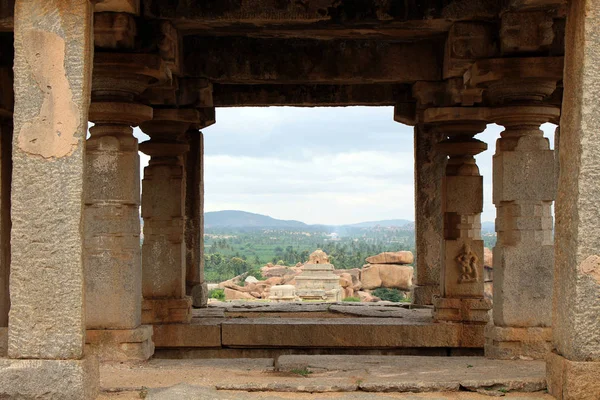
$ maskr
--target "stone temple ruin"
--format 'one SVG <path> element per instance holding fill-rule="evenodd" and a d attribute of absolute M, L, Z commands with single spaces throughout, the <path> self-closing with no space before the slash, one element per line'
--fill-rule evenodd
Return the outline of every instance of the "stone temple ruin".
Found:
<path fill-rule="evenodd" d="M 433 314 L 417 323 L 372 322 L 369 339 L 360 343 L 379 349 L 444 352 L 483 351 L 488 359 L 547 359 L 548 391 L 558 399 L 598 399 L 600 391 L 600 242 L 598 203 L 600 159 L 600 75 L 600 2 L 596 0 L 312 0 L 299 2 L 272 0 L 1 0 L 0 5 L 0 328 L 0 397 L 90 399 L 97 395 L 99 360 L 148 359 L 156 350 L 276 346 L 359 349 L 357 325 L 295 324 L 291 319 L 274 330 L 258 321 L 203 322 L 191 305 L 205 307 L 206 293 L 202 267 L 203 145 L 201 129 L 215 123 L 215 108 L 250 106 L 395 106 L 394 120 L 414 127 L 417 260 L 413 306 L 433 306 Z M 474 157 L 488 147 L 476 137 L 490 122 L 503 126 L 493 161 L 493 201 L 497 208 L 493 306 L 484 295 L 480 217 L 483 203 L 483 180 Z M 559 125 L 553 151 L 539 128 L 546 121 Z M 151 156 L 140 197 L 138 149 Z M 131 133 L 137 125 L 151 138 L 140 146 Z M 140 201 L 145 241 L 140 250 L 139 211 Z M 86 140 L 88 121 L 95 124 Z M 551 207 L 555 200 L 554 235 Z"/>
<path fill-rule="evenodd" d="M 321 250 L 317 250 L 311 254 L 308 263 L 304 265 L 303 272 L 296 278 L 297 296 L 304 300 L 342 301 L 343 290 L 339 283 L 339 277 L 333 273 L 334 267 L 329 261 L 327 254 Z"/>

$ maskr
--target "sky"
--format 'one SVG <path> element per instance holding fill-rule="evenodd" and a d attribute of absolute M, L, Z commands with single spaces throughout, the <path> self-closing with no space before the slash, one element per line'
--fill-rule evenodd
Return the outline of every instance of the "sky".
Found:
<path fill-rule="evenodd" d="M 280 219 L 293 219 L 312 224 L 343 224 L 390 219 L 403 219 L 414 220 L 414 171 L 413 128 L 393 121 L 393 107 L 330 107 L 318 108 L 264 107 L 260 108 L 217 108 L 217 124 L 203 129 L 205 144 L 205 211 L 239 210 L 263 214 Z M 476 137 L 488 144 L 488 150 L 476 156 L 481 173 L 484 177 L 484 208 L 481 221 L 494 221 L 496 209 L 492 203 L 492 156 L 495 151 L 495 142 L 503 128 L 497 125 L 488 125 L 487 130 Z M 541 127 L 553 147 L 555 125 L 546 124 Z M 149 138 L 136 128 L 135 134 L 142 142 Z M 148 157 L 141 154 L 142 169 L 147 164 Z"/>

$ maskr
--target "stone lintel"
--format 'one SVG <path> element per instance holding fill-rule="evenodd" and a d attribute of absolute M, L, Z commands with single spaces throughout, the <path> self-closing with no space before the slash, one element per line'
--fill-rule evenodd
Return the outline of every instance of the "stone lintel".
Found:
<path fill-rule="evenodd" d="M 185 58 L 185 75 L 207 78 L 214 82 L 221 83 L 259 84 L 263 83 L 312 84 L 393 83 L 409 83 L 421 80 L 439 80 L 441 76 L 441 42 L 431 41 L 410 43 L 367 40 L 356 41 L 346 40 L 320 41 L 296 39 L 265 39 L 190 36 L 185 36 L 184 40 Z M 341 69 L 341 65 L 349 66 Z"/>
<path fill-rule="evenodd" d="M 525 10 L 545 8 L 545 9 L 558 8 L 562 8 L 566 5 L 567 1 L 565 0 L 509 0 L 507 7 L 512 10 Z"/>
<path fill-rule="evenodd" d="M 153 332 L 152 326 L 148 325 L 142 325 L 134 329 L 126 330 L 111 329 L 99 330 L 91 330 L 89 328 L 86 332 L 86 346 L 102 361 L 116 361 L 147 360 L 154 354 L 154 344 L 152 340 Z"/>
<path fill-rule="evenodd" d="M 184 323 L 190 323 L 192 316 L 192 300 L 189 296 L 181 299 L 170 298 L 160 299 L 144 299 L 142 305 L 142 324 L 161 324 Z"/>
<path fill-rule="evenodd" d="M 221 107 L 270 106 L 338 106 L 343 105 L 352 106 L 356 105 L 375 106 L 391 106 L 399 102 L 407 102 L 412 100 L 409 85 L 391 84 L 321 85 L 314 84 L 300 85 L 232 85 L 214 84 L 214 106 Z"/>
<path fill-rule="evenodd" d="M 140 0 L 97 0 L 95 7 L 95 13 L 104 12 L 114 12 L 129 13 L 137 16 L 140 15 Z"/>
<path fill-rule="evenodd" d="M 89 355 L 80 360 L 30 360 L 0 359 L 0 398 L 21 399 L 54 399 L 69 400 L 96 399 L 99 393 L 99 365 L 96 357 Z"/>
<path fill-rule="evenodd" d="M 554 352 L 547 354 L 546 363 L 546 370 L 548 386 L 548 392 L 558 400 L 594 400 L 600 398 L 600 365 L 598 361 L 592 362 L 572 361 Z"/>

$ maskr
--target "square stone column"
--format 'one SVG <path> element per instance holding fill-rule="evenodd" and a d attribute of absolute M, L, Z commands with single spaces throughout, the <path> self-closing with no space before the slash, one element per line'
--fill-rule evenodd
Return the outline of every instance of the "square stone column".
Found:
<path fill-rule="evenodd" d="M 600 77 L 597 70 L 600 60 L 600 2 L 591 0 L 570 1 L 566 33 L 566 46 L 563 107 L 560 123 L 560 171 L 556 204 L 555 253 L 552 352 L 547 359 L 548 392 L 559 400 L 591 400 L 600 398 L 600 242 L 598 194 L 600 190 L 600 181 L 597 174 L 600 169 L 600 104 L 597 100 L 600 93 Z"/>
<path fill-rule="evenodd" d="M 486 88 L 485 97 L 495 106 L 490 113 L 490 120 L 506 127 L 497 143 L 493 163 L 493 201 L 497 209 L 496 227 L 497 241 L 494 251 L 494 297 L 493 324 L 486 326 L 486 357 L 505 359 L 531 358 L 544 359 L 550 348 L 552 287 L 554 258 L 551 206 L 555 196 L 556 185 L 554 153 L 539 127 L 544 122 L 557 122 L 560 112 L 559 108 L 542 103 L 556 91 L 556 82 L 562 78 L 563 62 L 562 57 L 512 58 L 478 60 L 465 75 L 467 86 Z"/>
<path fill-rule="evenodd" d="M 7 119 L 1 118 L 4 110 L 0 110 L 0 356 L 6 356 L 8 336 L 8 319 L 10 307 L 9 282 L 10 272 L 10 244 L 11 222 L 11 198 L 12 160 L 12 138 L 13 134 L 12 119 Z M 6 112 L 6 117 L 12 117 L 12 113 Z M 7 90 L 13 90 L 10 88 L 3 88 Z"/>
<path fill-rule="evenodd" d="M 416 283 L 413 294 L 413 304 L 420 305 L 432 305 L 433 297 L 440 294 L 440 283 L 443 234 L 442 183 L 445 171 L 447 156 L 439 151 L 437 144 L 446 137 L 443 133 L 436 130 L 428 129 L 423 123 L 415 126 L 414 140 L 415 156 L 415 211 L 416 261 Z"/>
<path fill-rule="evenodd" d="M 484 298 L 483 263 L 483 242 L 481 238 L 481 230 L 480 215 L 483 209 L 483 179 L 476 164 L 474 156 L 485 150 L 488 145 L 472 137 L 485 129 L 487 116 L 485 108 L 463 108 L 433 108 L 425 110 L 424 121 L 432 125 L 434 130 L 443 134 L 444 138 L 437 146 L 440 153 L 449 155 L 442 184 L 443 240 L 441 267 L 441 294 L 433 299 L 435 320 L 483 324 L 489 320 L 488 312 L 491 307 L 490 301 Z"/>
<path fill-rule="evenodd" d="M 95 123 L 87 144 L 86 161 L 85 232 L 86 300 L 87 307 L 86 324 L 88 329 L 87 342 L 103 360 L 147 359 L 153 354 L 152 327 L 141 325 L 142 283 L 139 206 L 140 202 L 140 169 L 137 140 L 133 135 L 132 127 L 152 118 L 153 108 L 136 102 L 137 96 L 149 86 L 166 79 L 167 75 L 159 56 L 144 54 L 122 54 L 98 53 L 95 60 L 90 120 Z"/>
<path fill-rule="evenodd" d="M 98 365 L 94 358 L 84 354 L 85 320 L 82 211 L 83 206 L 84 152 L 91 81 L 92 33 L 92 4 L 87 0 L 19 0 L 15 7 L 15 55 L 14 64 L 15 96 L 13 156 L 10 299 L 11 303 L 8 332 L 8 359 L 0 359 L 0 398 L 34 398 L 91 399 L 97 396 L 99 379 Z"/>
<path fill-rule="evenodd" d="M 185 235 L 186 257 L 186 294 L 192 298 L 193 307 L 207 307 L 208 291 L 204 276 L 204 140 L 203 133 L 194 128 L 187 131 L 185 135 L 189 150 L 185 155 L 186 192 L 185 211 Z"/>
<path fill-rule="evenodd" d="M 198 111 L 191 109 L 156 109 L 154 115 L 154 119 L 141 124 L 142 130 L 151 137 L 150 141 L 141 144 L 139 149 L 151 157 L 149 165 L 145 168 L 142 195 L 142 216 L 144 220 L 144 242 L 142 248 L 143 305 L 142 322 L 151 324 L 182 323 L 191 321 L 192 315 L 191 311 L 192 299 L 186 295 L 186 249 L 184 237 L 186 185 L 183 156 L 189 149 L 189 145 L 185 143 L 185 134 L 191 124 L 199 121 Z"/>
<path fill-rule="evenodd" d="M 556 187 L 554 152 L 549 148 L 549 143 L 539 128 L 541 124 L 557 117 L 560 110 L 551 106 L 498 107 L 493 113 L 493 119 L 506 128 L 497 142 L 493 163 L 493 201 L 497 208 L 496 228 L 497 242 L 494 251 L 494 320 L 486 332 L 486 355 L 493 358 L 516 358 L 520 356 L 543 359 L 549 350 L 554 256 L 551 207 Z"/>

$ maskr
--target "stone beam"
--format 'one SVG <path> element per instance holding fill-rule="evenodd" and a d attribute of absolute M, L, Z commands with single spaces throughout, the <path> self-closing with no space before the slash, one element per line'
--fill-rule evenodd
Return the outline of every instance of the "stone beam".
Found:
<path fill-rule="evenodd" d="M 362 83 L 408 83 L 420 80 L 439 80 L 441 77 L 443 45 L 440 41 L 426 41 L 407 43 L 372 41 L 352 41 L 342 40 L 322 41 L 297 39 L 293 40 L 278 39 L 262 40 L 247 38 L 211 38 L 196 36 L 184 37 L 184 55 L 185 75 L 206 78 L 218 83 L 239 83 L 248 84 L 271 83 L 307 83 L 316 84 L 335 83 L 339 84 Z"/>
<path fill-rule="evenodd" d="M 265 106 L 354 106 L 358 105 L 373 106 L 390 106 L 401 100 L 405 100 L 411 97 L 411 89 L 409 85 L 366 84 L 360 85 L 233 85 L 215 84 L 213 91 L 213 97 L 214 105 L 218 107 Z"/>
<path fill-rule="evenodd" d="M 144 15 L 148 18 L 171 19 L 179 29 L 190 31 L 211 31 L 214 35 L 240 34 L 266 37 L 311 37 L 315 38 L 350 37 L 390 37 L 401 38 L 431 36 L 448 30 L 453 20 L 464 20 L 472 18 L 496 18 L 500 10 L 500 5 L 484 0 L 454 0 L 450 1 L 430 0 L 401 2 L 390 0 L 365 0 L 358 2 L 331 0 L 321 0 L 306 2 L 299 2 L 272 0 L 205 1 L 181 2 L 175 7 L 166 7 L 163 0 L 149 0 L 144 2 Z"/>

